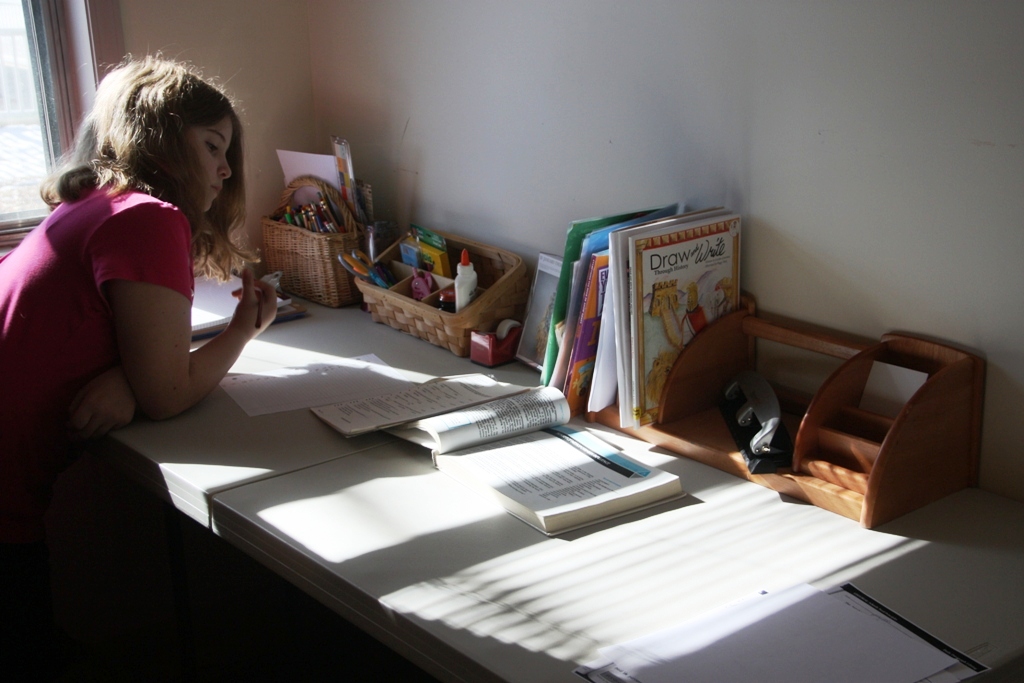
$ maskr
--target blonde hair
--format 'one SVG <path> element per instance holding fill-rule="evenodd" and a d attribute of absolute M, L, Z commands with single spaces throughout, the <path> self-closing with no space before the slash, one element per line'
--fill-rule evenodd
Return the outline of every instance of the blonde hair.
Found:
<path fill-rule="evenodd" d="M 243 224 L 245 209 L 242 127 L 229 97 L 223 90 L 204 79 L 190 66 L 150 55 L 137 61 L 129 57 L 100 82 L 91 113 L 85 118 L 72 150 L 66 155 L 60 167 L 43 184 L 40 195 L 51 207 L 79 199 L 86 190 L 99 187 L 113 193 L 137 190 L 177 206 L 189 220 L 192 231 L 192 255 L 196 274 L 224 279 L 246 261 L 257 258 L 234 241 Z M 227 117 L 232 123 L 232 138 L 226 154 L 232 172 L 208 211 L 203 212 L 202 166 L 185 134 L 190 127 L 215 124 Z"/>

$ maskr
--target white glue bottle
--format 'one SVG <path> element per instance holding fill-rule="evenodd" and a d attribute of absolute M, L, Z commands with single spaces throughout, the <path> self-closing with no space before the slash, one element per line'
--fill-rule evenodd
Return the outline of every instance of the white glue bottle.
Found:
<path fill-rule="evenodd" d="M 456 312 L 461 311 L 472 299 L 475 293 L 477 286 L 477 275 L 473 266 L 469 259 L 469 254 L 467 249 L 462 249 L 461 258 L 457 266 L 457 274 L 455 278 L 454 283 L 456 298 Z"/>

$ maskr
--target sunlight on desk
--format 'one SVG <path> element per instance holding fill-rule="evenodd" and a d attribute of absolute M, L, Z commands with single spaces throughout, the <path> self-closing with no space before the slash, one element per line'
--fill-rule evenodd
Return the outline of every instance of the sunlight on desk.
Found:
<path fill-rule="evenodd" d="M 226 486 L 253 479 L 272 472 L 272 470 L 261 468 L 217 465 L 195 464 L 183 464 L 179 463 L 174 465 L 175 475 L 180 478 L 199 479 L 211 488 Z M 166 483 L 171 487 L 166 468 L 161 465 L 161 470 L 164 474 Z"/>
<path fill-rule="evenodd" d="M 344 357 L 307 350 L 299 347 L 274 343 L 256 339 L 247 344 L 242 354 L 230 370 L 230 374 L 248 374 L 266 372 L 288 367 L 301 367 L 318 364 L 342 364 L 348 359 Z M 410 380 L 418 382 L 430 379 L 434 376 L 405 368 L 399 367 L 397 369 L 407 376 Z"/>
<path fill-rule="evenodd" d="M 327 562 L 338 563 L 379 550 L 400 545 L 421 535 L 427 535 L 506 513 L 472 494 L 465 496 L 432 496 L 430 500 L 424 500 L 422 478 L 439 475 L 432 473 L 428 475 L 380 478 L 346 488 L 331 494 L 291 501 L 267 508 L 258 513 L 259 517 Z M 423 514 L 424 504 L 429 506 L 430 514 Z M 310 518 L 319 520 L 317 525 L 309 524 Z"/>
<path fill-rule="evenodd" d="M 545 542 L 475 565 L 453 574 L 409 586 L 381 598 L 385 605 L 410 617 L 442 623 L 449 628 L 542 652 L 566 661 L 584 661 L 599 643 L 614 643 L 685 619 L 760 589 L 772 590 L 849 572 L 866 557 L 890 558 L 918 546 L 900 537 L 871 533 L 839 517 L 823 517 L 814 509 L 796 526 L 793 513 L 770 496 L 750 496 L 749 486 L 725 490 L 712 505 L 690 505 L 632 524 L 625 524 L 574 540 Z M 720 513 L 724 507 L 732 512 L 726 517 Z"/>

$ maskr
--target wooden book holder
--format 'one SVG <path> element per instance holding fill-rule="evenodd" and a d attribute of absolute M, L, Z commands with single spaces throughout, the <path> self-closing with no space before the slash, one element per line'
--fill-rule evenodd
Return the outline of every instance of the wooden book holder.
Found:
<path fill-rule="evenodd" d="M 753 300 L 745 295 L 743 308 L 710 324 L 681 351 L 668 378 L 655 424 L 622 431 L 662 447 L 857 521 L 870 529 L 960 489 L 977 484 L 985 365 L 981 358 L 946 345 L 903 334 L 887 334 L 874 344 L 792 322 L 774 322 L 755 317 Z M 755 369 L 755 339 L 763 339 L 845 360 L 811 397 L 773 384 L 783 411 L 783 421 L 795 441 L 792 468 L 772 474 L 751 475 L 717 407 L 725 388 L 740 371 Z M 927 378 L 894 419 L 859 408 L 874 360 L 927 373 Z M 590 419 L 620 430 L 616 405 L 590 415 Z"/>

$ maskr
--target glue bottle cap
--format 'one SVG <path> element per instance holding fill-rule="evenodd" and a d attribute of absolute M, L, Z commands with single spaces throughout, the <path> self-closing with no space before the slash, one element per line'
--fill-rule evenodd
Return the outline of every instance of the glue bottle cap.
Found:
<path fill-rule="evenodd" d="M 465 266 L 470 265 L 470 262 L 468 250 L 464 248 L 461 254 L 460 265 Z"/>

